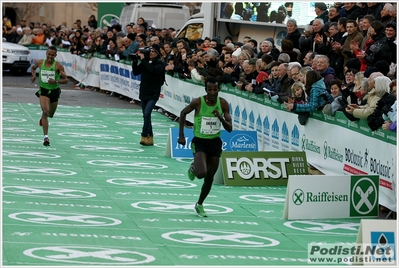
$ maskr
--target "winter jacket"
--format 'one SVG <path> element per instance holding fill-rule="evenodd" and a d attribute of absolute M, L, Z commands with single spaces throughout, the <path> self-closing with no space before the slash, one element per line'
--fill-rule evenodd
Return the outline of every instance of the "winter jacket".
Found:
<path fill-rule="evenodd" d="M 293 47 L 299 49 L 300 49 L 299 44 L 299 39 L 301 36 L 301 34 L 299 30 L 297 29 L 292 33 L 287 34 L 286 39 L 291 40 L 293 43 Z"/>
<path fill-rule="evenodd" d="M 374 67 L 375 63 L 378 61 L 384 60 L 390 64 L 391 62 L 396 63 L 397 61 L 396 57 L 397 53 L 397 47 L 395 43 L 395 38 L 389 40 L 386 36 L 374 42 L 366 52 L 367 56 L 364 57 L 369 67 Z"/>
<path fill-rule="evenodd" d="M 395 102 L 396 104 L 396 96 L 392 95 L 388 93 L 385 93 L 378 101 L 376 104 L 376 108 L 374 109 L 373 113 L 368 116 L 367 119 L 368 124 L 370 128 L 374 131 L 381 127 L 385 120 L 386 121 L 391 119 L 388 117 L 389 116 L 385 117 L 389 112 L 393 111 L 392 107 Z M 394 120 L 390 121 L 396 121 L 396 105 L 395 108 L 395 112 L 390 115 L 395 115 Z"/>
<path fill-rule="evenodd" d="M 312 84 L 310 91 L 310 94 L 309 94 L 307 103 L 303 104 L 300 104 L 294 103 L 293 110 L 295 112 L 312 112 L 318 109 L 327 103 L 325 98 L 327 98 L 327 101 L 331 103 L 334 99 L 333 98 L 327 91 L 323 79 L 320 79 L 320 80 Z M 325 97 L 322 96 L 324 95 Z"/>
<path fill-rule="evenodd" d="M 368 101 L 367 102 L 364 106 L 359 106 L 359 108 L 358 109 L 354 109 L 353 114 L 354 117 L 357 118 L 363 119 L 367 119 L 368 116 L 372 114 L 377 106 L 377 102 L 381 99 L 380 98 L 377 94 L 375 89 L 373 89 L 363 98 Z"/>
<path fill-rule="evenodd" d="M 323 78 L 327 91 L 330 92 L 330 84 L 333 79 L 335 79 L 336 75 L 335 76 L 335 71 L 332 67 L 328 67 L 327 69 L 320 73 Z"/>
<path fill-rule="evenodd" d="M 137 59 L 132 62 L 133 74 L 136 76 L 141 74 L 141 79 L 139 91 L 139 100 L 158 100 L 160 93 L 162 84 L 163 86 L 165 75 L 164 64 L 158 57 L 150 62 L 144 58 L 139 64 Z"/>
<path fill-rule="evenodd" d="M 31 42 L 34 35 L 32 34 L 28 34 L 27 36 L 25 33 L 19 41 L 18 44 L 21 45 L 22 45 L 26 46 L 31 44 L 33 42 Z"/>
<path fill-rule="evenodd" d="M 355 20 L 355 22 L 358 18 L 362 18 L 364 16 L 363 12 L 361 8 L 355 4 L 350 10 L 345 10 L 346 16 L 347 19 L 350 20 Z"/>

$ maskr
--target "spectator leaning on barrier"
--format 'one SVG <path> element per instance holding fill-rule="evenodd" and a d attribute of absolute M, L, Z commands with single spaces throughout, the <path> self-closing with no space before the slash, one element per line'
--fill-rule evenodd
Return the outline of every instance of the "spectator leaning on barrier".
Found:
<path fill-rule="evenodd" d="M 373 113 L 377 106 L 377 103 L 385 93 L 389 92 L 389 85 L 391 81 L 390 79 L 384 76 L 379 76 L 374 79 L 374 87 L 368 94 L 365 98 L 368 102 L 363 106 L 359 106 L 356 104 L 351 104 L 346 107 L 346 112 L 353 115 L 356 118 L 363 119 L 367 119 L 367 117 Z"/>
<path fill-rule="evenodd" d="M 20 45 L 24 45 L 26 46 L 31 44 L 32 39 L 33 35 L 32 34 L 32 30 L 28 27 L 24 27 L 23 30 L 24 34 L 18 43 Z"/>
<path fill-rule="evenodd" d="M 383 116 L 388 114 L 392 106 L 396 101 L 397 97 L 389 92 L 389 87 L 392 81 L 386 77 L 380 77 L 375 79 L 375 86 L 376 90 L 379 88 L 379 84 L 382 84 L 382 87 L 384 90 L 381 97 L 378 101 L 375 109 L 372 114 L 367 117 L 368 125 L 372 131 L 379 129 L 384 123 L 388 118 Z M 386 89 L 388 85 L 388 91 Z M 396 110 L 395 115 L 396 117 Z"/>
<path fill-rule="evenodd" d="M 289 111 L 298 112 L 312 112 L 316 110 L 324 108 L 324 105 L 333 101 L 333 97 L 327 92 L 323 79 L 318 71 L 311 70 L 306 73 L 305 86 L 308 97 L 308 102 L 304 104 L 289 103 L 285 102 L 286 109 Z"/>

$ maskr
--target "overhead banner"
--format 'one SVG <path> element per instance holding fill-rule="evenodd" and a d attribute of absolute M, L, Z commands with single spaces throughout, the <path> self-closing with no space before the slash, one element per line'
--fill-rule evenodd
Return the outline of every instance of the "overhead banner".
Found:
<path fill-rule="evenodd" d="M 305 176 L 290 176 L 287 187 L 283 218 L 288 220 L 307 219 L 347 218 L 355 217 L 378 217 L 379 205 L 378 199 L 379 193 L 379 178 L 375 175 L 353 176 L 342 176 L 309 175 Z"/>
<path fill-rule="evenodd" d="M 232 132 L 228 132 L 225 130 L 221 130 L 222 148 L 223 151 L 238 151 L 245 152 L 250 151 L 254 152 L 258 151 L 257 135 L 255 131 L 243 131 L 233 130 Z M 185 146 L 180 145 L 177 141 L 179 136 L 179 128 L 170 128 L 167 143 L 165 150 L 165 155 L 174 158 L 193 158 L 193 153 L 191 147 L 191 142 L 194 136 L 193 129 L 184 128 L 184 133 L 186 141 Z"/>
<path fill-rule="evenodd" d="M 102 30 L 104 26 L 110 27 L 108 26 L 112 26 L 115 23 L 119 23 L 120 17 L 120 15 L 124 6 L 124 2 L 114 2 L 110 3 L 102 2 L 98 2 L 98 25 Z"/>
<path fill-rule="evenodd" d="M 221 159 L 221 163 L 223 172 L 224 184 L 227 186 L 266 186 L 287 185 L 287 180 L 290 175 L 301 175 L 308 174 L 306 156 L 304 152 L 281 152 L 270 151 L 266 152 L 223 152 Z"/>

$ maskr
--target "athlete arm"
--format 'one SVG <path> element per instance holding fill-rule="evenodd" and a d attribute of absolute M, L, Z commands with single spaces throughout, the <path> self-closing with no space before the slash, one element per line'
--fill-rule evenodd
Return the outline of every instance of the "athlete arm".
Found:
<path fill-rule="evenodd" d="M 194 110 L 198 107 L 200 107 L 200 98 L 195 98 L 197 99 L 192 100 L 189 105 L 188 105 L 184 108 L 182 110 L 180 114 L 179 121 L 179 134 L 178 143 L 182 145 L 185 145 L 186 143 L 184 133 L 184 128 L 186 120 L 186 115 L 193 111 Z"/>
<path fill-rule="evenodd" d="M 231 116 L 229 112 L 229 106 L 228 102 L 224 99 L 221 98 L 221 106 L 223 114 L 223 118 L 221 115 L 220 118 L 219 118 L 222 123 L 223 126 L 226 131 L 231 132 L 232 130 L 232 123 Z"/>
<path fill-rule="evenodd" d="M 31 70 L 31 82 L 33 83 L 36 79 L 36 70 L 40 65 L 41 67 L 42 61 L 43 60 L 35 60 L 35 63 L 32 65 Z"/>

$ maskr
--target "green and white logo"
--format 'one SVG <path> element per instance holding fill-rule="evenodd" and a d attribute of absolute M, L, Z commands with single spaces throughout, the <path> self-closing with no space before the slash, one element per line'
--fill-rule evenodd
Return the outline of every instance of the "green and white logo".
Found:
<path fill-rule="evenodd" d="M 292 199 L 295 205 L 301 205 L 304 201 L 304 196 L 305 196 L 303 191 L 300 189 L 296 189 L 293 193 Z"/>
<path fill-rule="evenodd" d="M 378 190 L 379 180 L 378 176 L 360 177 L 351 176 L 351 192 L 350 215 L 352 217 L 361 216 L 378 215 Z"/>

